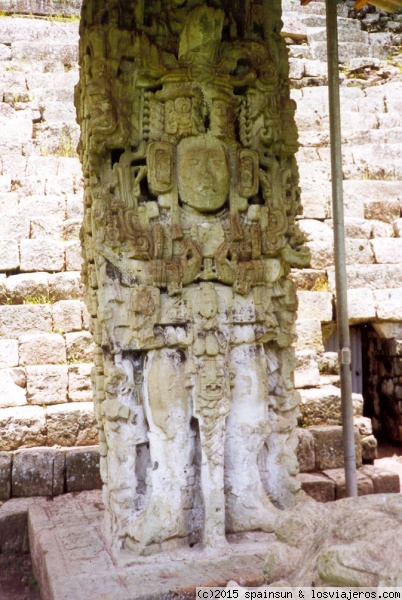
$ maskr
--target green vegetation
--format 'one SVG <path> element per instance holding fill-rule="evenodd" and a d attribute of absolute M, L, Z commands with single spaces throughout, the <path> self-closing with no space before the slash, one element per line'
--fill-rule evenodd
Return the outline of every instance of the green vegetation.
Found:
<path fill-rule="evenodd" d="M 70 132 L 64 130 L 62 133 L 60 145 L 57 155 L 59 157 L 68 157 L 73 158 L 78 157 L 74 146 L 72 137 Z"/>
<path fill-rule="evenodd" d="M 76 353 L 72 353 L 67 356 L 67 364 L 72 365 L 77 364 L 81 362 L 80 358 Z"/>
<path fill-rule="evenodd" d="M 34 576 L 32 575 L 31 575 L 28 582 L 29 587 L 33 590 L 37 592 L 41 591 L 40 590 L 39 585 Z"/>
<path fill-rule="evenodd" d="M 60 22 L 65 23 L 72 22 L 76 22 L 80 20 L 80 16 L 76 15 L 72 15 L 54 14 L 56 15 L 52 15 L 46 16 L 46 20 L 50 21 L 51 22 Z"/>
<path fill-rule="evenodd" d="M 329 291 L 329 285 L 328 281 L 327 276 L 323 274 L 318 278 L 313 287 L 311 291 L 324 292 L 325 290 L 325 292 Z"/>
<path fill-rule="evenodd" d="M 51 304 L 55 303 L 53 297 L 49 294 L 39 294 L 35 295 L 28 296 L 23 300 L 23 304 L 26 305 L 34 305 Z"/>

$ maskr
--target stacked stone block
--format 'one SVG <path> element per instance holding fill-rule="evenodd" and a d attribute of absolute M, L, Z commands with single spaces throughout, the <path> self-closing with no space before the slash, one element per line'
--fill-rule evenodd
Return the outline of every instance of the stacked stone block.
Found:
<path fill-rule="evenodd" d="M 361 21 L 348 18 L 350 2 L 338 5 L 338 26 L 341 69 L 341 107 L 346 244 L 348 281 L 348 304 L 350 325 L 368 324 L 373 337 L 398 339 L 400 326 L 395 327 L 402 319 L 402 248 L 401 244 L 402 174 L 402 89 L 401 60 L 395 54 L 397 40 L 373 27 L 362 27 Z M 302 396 L 302 424 L 308 425 L 337 422 L 332 409 L 340 403 L 339 380 L 337 373 L 325 368 L 324 342 L 334 330 L 336 317 L 335 277 L 332 232 L 328 94 L 325 57 L 325 2 L 315 2 L 302 8 L 284 0 L 284 32 L 288 42 L 293 92 L 298 108 L 296 116 L 301 146 L 298 156 L 304 213 L 299 222 L 311 251 L 310 270 L 292 272 L 299 288 L 298 343 L 298 366 L 294 378 Z M 378 409 L 380 398 L 372 384 L 371 414 L 376 433 L 385 430 Z M 387 373 L 387 378 L 399 384 L 399 363 L 386 353 L 386 345 L 380 341 L 381 353 L 396 364 L 392 374 Z M 365 355 L 362 359 L 370 364 L 370 379 L 381 378 L 382 367 Z M 363 398 L 354 397 L 355 415 L 363 414 Z M 372 453 L 372 437 L 363 443 L 366 457 Z"/>
<path fill-rule="evenodd" d="M 89 320 L 82 298 L 83 291 L 80 280 L 81 263 L 79 233 L 83 212 L 81 167 L 75 150 L 79 134 L 73 104 L 74 85 L 78 79 L 77 55 L 78 33 L 78 19 L 62 21 L 17 17 L 0 17 L 0 126 L 1 130 L 0 191 L 0 450 L 7 451 L 40 446 L 83 446 L 97 443 L 97 432 L 93 412 L 90 380 L 92 341 L 88 328 Z"/>
<path fill-rule="evenodd" d="M 343 442 L 342 427 L 338 425 L 319 425 L 304 429 L 299 429 L 299 437 L 298 456 L 300 472 L 298 478 L 302 485 L 302 489 L 309 495 L 319 502 L 328 502 L 346 497 L 345 476 L 343 458 Z M 355 438 L 358 495 L 363 495 L 377 493 L 398 493 L 400 489 L 399 476 L 395 473 L 372 466 L 362 464 L 362 446 L 360 438 L 360 432 L 356 429 Z"/>

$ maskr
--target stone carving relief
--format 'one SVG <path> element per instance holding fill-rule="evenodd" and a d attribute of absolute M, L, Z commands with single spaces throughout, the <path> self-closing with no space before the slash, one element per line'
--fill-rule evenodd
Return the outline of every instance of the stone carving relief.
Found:
<path fill-rule="evenodd" d="M 223 0 L 213 7 L 193 1 L 88 2 L 84 1 L 81 25 L 81 78 L 76 90 L 76 106 L 82 134 L 80 148 L 85 180 L 85 215 L 82 238 L 87 299 L 97 348 L 93 375 L 94 403 L 100 430 L 101 466 L 107 512 L 107 531 L 114 548 L 147 554 L 179 544 L 201 542 L 207 547 L 226 546 L 226 534 L 254 530 L 271 531 L 279 509 L 292 506 L 298 493 L 295 429 L 298 399 L 292 381 L 294 327 L 296 300 L 292 282 L 287 278 L 291 265 L 303 266 L 309 260 L 295 219 L 301 210 L 296 162 L 297 138 L 287 80 L 287 54 L 279 32 L 280 2 L 248 1 L 244 9 Z"/>

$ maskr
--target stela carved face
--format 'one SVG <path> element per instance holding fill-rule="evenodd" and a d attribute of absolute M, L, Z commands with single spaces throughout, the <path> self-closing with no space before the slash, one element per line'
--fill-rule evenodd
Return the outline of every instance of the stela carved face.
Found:
<path fill-rule="evenodd" d="M 227 158 L 223 146 L 217 139 L 206 136 L 184 138 L 177 147 L 177 173 L 179 193 L 182 203 L 202 213 L 214 212 L 222 208 L 228 197 L 230 186 L 230 176 Z"/>

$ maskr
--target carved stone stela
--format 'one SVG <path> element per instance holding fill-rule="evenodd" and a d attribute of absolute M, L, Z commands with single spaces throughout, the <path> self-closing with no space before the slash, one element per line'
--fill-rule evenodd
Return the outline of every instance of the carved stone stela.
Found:
<path fill-rule="evenodd" d="M 297 134 L 294 122 L 295 103 L 289 99 L 286 48 L 280 36 L 280 0 L 217 1 L 200 4 L 193 0 L 88 1 L 83 4 L 80 50 L 81 77 L 75 93 L 81 136 L 80 150 L 85 181 L 85 215 L 82 238 L 87 299 L 97 346 L 93 375 L 94 403 L 100 431 L 101 465 L 109 540 L 116 551 L 125 548 L 141 555 L 198 541 L 208 548 L 225 546 L 226 534 L 254 530 L 271 531 L 279 509 L 292 506 L 298 491 L 295 430 L 298 400 L 292 382 L 294 329 L 296 298 L 292 282 L 287 277 L 291 265 L 304 266 L 307 256 L 296 221 L 300 206 L 296 161 Z"/>

